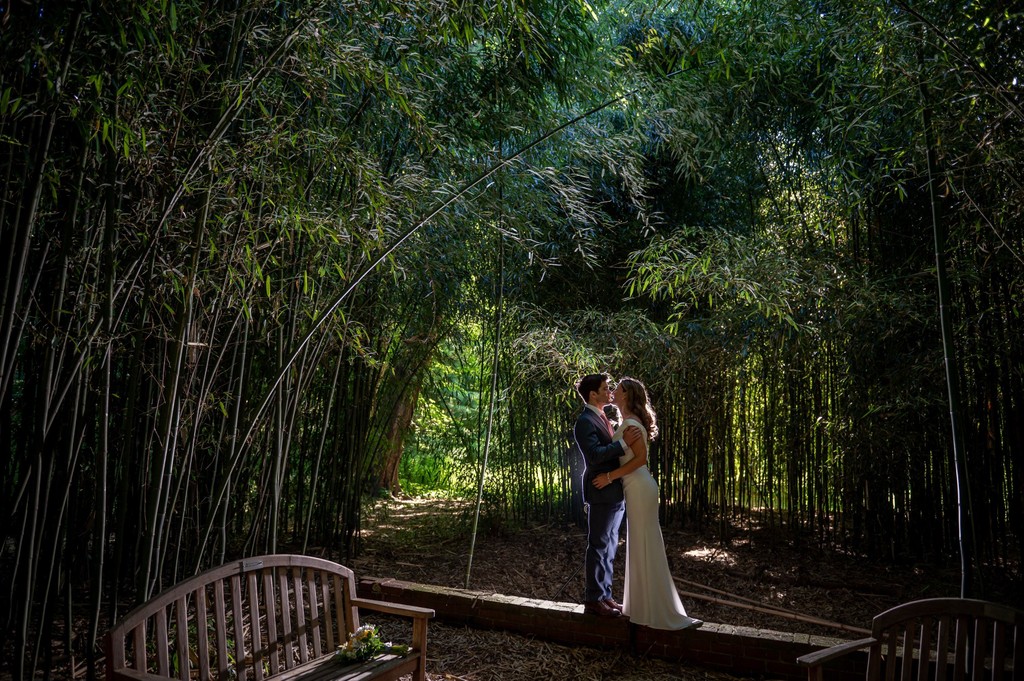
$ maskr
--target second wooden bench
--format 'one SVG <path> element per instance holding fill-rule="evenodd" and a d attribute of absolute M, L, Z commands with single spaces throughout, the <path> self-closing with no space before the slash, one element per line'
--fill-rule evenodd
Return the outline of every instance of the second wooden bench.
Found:
<path fill-rule="evenodd" d="M 425 680 L 427 623 L 434 610 L 357 598 L 353 571 L 331 561 L 300 555 L 268 555 L 237 561 L 210 570 L 178 584 L 126 614 L 104 638 L 107 681 L 155 681 L 159 679 L 257 681 L 273 678 L 279 681 L 340 681 L 346 679 L 394 679 L 409 673 L 415 681 Z M 369 661 L 345 664 L 334 654 L 360 626 L 360 609 L 401 616 L 411 619 L 411 649 L 405 654 L 382 654 Z"/>

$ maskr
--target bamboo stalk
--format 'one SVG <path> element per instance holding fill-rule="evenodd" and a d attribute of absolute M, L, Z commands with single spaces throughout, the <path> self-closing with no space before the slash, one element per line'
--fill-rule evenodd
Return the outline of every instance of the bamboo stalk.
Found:
<path fill-rule="evenodd" d="M 60 60 L 53 83 L 53 98 L 49 101 L 50 107 L 40 124 L 39 142 L 34 151 L 31 172 L 27 177 L 23 198 L 27 199 L 23 208 L 20 204 L 13 219 L 15 227 L 8 257 L 9 267 L 0 296 L 0 404 L 4 401 L 14 375 L 13 369 L 21 336 L 24 328 L 25 318 L 18 324 L 18 313 L 29 255 L 35 230 L 46 177 L 46 165 L 49 159 L 50 149 L 62 102 L 65 84 L 81 26 L 84 10 L 80 6 L 75 12 L 69 27 L 64 33 L 65 38 Z"/>
<path fill-rule="evenodd" d="M 493 362 L 491 372 L 491 385 L 487 418 L 487 426 L 479 475 L 479 481 L 466 573 L 466 589 L 470 586 L 473 557 L 477 534 L 478 524 L 488 460 L 494 416 L 495 401 L 498 384 L 498 373 L 501 343 L 502 311 L 504 296 L 504 264 L 503 251 L 504 239 L 499 231 L 498 237 L 499 243 L 499 270 L 495 323 Z"/>
<path fill-rule="evenodd" d="M 788 610 L 762 604 L 755 604 L 757 601 L 745 602 L 738 600 L 729 600 L 707 595 L 683 590 L 679 590 L 679 596 L 692 598 L 720 605 L 759 612 L 786 619 L 833 628 L 852 633 L 870 635 L 870 630 L 830 621 Z M 685 581 L 674 577 L 675 581 Z M 750 600 L 741 597 L 737 597 L 745 601 Z"/>

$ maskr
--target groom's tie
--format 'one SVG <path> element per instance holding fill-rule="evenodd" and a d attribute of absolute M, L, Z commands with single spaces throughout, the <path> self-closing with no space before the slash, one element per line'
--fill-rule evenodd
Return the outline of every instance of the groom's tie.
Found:
<path fill-rule="evenodd" d="M 601 410 L 600 415 L 601 419 L 610 437 L 614 435 L 614 430 L 609 419 L 606 414 Z"/>

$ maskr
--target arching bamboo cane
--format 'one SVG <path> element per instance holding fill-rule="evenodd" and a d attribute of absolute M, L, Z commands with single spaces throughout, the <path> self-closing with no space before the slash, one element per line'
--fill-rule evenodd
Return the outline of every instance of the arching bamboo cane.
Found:
<path fill-rule="evenodd" d="M 487 420 L 486 433 L 478 481 L 478 486 L 467 566 L 465 586 L 469 588 L 480 513 L 493 427 L 496 396 L 498 385 L 498 374 L 500 351 L 502 308 L 504 293 L 504 268 L 503 245 L 504 239 L 499 230 L 498 234 L 499 244 L 499 273 L 497 299 L 495 318 L 494 347 L 491 377 L 491 384 Z"/>
<path fill-rule="evenodd" d="M 932 139 L 932 129 L 929 97 L 926 84 L 922 81 L 920 85 L 922 104 L 923 128 L 925 137 L 929 193 L 934 240 L 938 302 L 948 397 L 952 444 L 953 465 L 955 473 L 955 502 L 957 510 L 958 536 L 961 564 L 961 597 L 966 598 L 971 594 L 972 567 L 971 536 L 971 506 L 970 489 L 965 461 L 964 441 L 960 425 L 960 401 L 959 378 L 950 313 L 950 292 L 945 263 L 946 255 L 946 232 L 941 217 L 941 205 L 935 188 L 936 154 Z"/>

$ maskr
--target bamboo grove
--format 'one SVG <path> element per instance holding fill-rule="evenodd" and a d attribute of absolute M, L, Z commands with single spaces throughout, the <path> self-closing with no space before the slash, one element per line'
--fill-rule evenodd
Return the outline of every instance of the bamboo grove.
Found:
<path fill-rule="evenodd" d="M 579 463 L 570 444 L 575 378 L 593 369 L 642 378 L 651 389 L 662 430 L 651 457 L 663 494 L 664 523 L 693 524 L 723 543 L 752 523 L 767 523 L 787 540 L 887 560 L 954 561 L 959 548 L 958 504 L 967 504 L 972 558 L 985 569 L 1019 572 L 1023 493 L 1022 271 L 1022 15 L 1011 3 L 781 0 L 770 2 L 381 1 L 205 3 L 187 0 L 0 3 L 0 255 L 4 260 L 0 306 L 1 569 L 11 578 L 0 599 L 0 650 L 14 676 L 96 674 L 97 638 L 116 615 L 194 571 L 246 554 L 292 550 L 345 559 L 358 552 L 362 504 L 374 494 L 415 490 L 473 498 L 482 479 L 483 522 L 500 526 L 579 519 Z M 959 399 L 968 484 L 957 495 L 945 358 Z M 949 273 L 950 309 L 937 309 L 938 271 Z M 538 145 L 555 127 L 592 108 L 600 110 Z M 954 345 L 944 349 L 939 312 L 951 317 Z"/>

